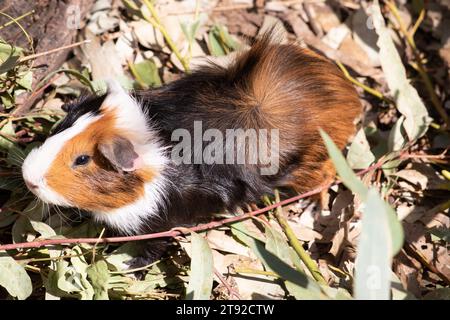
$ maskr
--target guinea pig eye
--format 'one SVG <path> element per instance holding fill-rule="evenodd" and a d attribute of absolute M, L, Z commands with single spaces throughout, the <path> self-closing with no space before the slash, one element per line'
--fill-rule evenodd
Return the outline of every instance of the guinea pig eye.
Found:
<path fill-rule="evenodd" d="M 90 161 L 90 156 L 88 155 L 81 155 L 76 158 L 74 162 L 74 166 L 78 166 L 85 165 Z"/>

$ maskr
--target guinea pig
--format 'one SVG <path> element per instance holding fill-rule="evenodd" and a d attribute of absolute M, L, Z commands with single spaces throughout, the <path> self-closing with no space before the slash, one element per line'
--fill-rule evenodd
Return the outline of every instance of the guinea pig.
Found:
<path fill-rule="evenodd" d="M 334 64 L 320 55 L 294 44 L 275 44 L 269 33 L 254 41 L 249 50 L 238 53 L 234 60 L 226 66 L 210 63 L 166 85 L 145 91 L 126 92 L 116 82 L 110 82 L 107 94 L 89 97 L 63 107 L 68 114 L 54 129 L 50 137 L 39 147 L 31 151 L 23 163 L 23 177 L 27 186 L 37 197 L 50 204 L 78 208 L 91 213 L 94 219 L 120 234 L 130 235 L 166 230 L 176 226 L 191 225 L 212 217 L 212 213 L 231 211 L 250 203 L 258 203 L 264 194 L 271 194 L 275 188 L 292 188 L 298 192 L 307 191 L 333 178 L 335 174 L 318 130 L 324 129 L 342 150 L 356 129 L 354 123 L 361 111 L 360 101 L 354 88 Z M 142 263 L 154 259 L 163 251 L 164 245 L 148 243 L 142 255 Z"/>

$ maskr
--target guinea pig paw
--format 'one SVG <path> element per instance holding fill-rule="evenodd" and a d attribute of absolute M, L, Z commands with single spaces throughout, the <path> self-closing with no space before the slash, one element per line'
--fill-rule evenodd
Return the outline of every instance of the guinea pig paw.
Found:
<path fill-rule="evenodd" d="M 145 267 L 150 265 L 156 261 L 158 260 L 151 257 L 143 257 L 139 256 L 141 257 L 135 257 L 124 263 L 128 266 L 128 270 L 132 270 L 144 268 L 143 270 L 138 270 L 131 273 L 132 277 L 136 279 L 137 280 L 142 280 L 144 279 L 146 274 L 147 274 L 147 269 Z"/>
<path fill-rule="evenodd" d="M 136 256 L 125 262 L 128 268 L 128 270 L 141 269 L 145 268 L 143 273 L 145 273 L 146 266 L 150 266 L 153 263 L 161 259 L 161 258 L 166 251 L 168 244 L 167 240 L 151 240 L 147 241 L 144 241 L 139 244 L 140 248 L 139 251 L 139 255 Z"/>

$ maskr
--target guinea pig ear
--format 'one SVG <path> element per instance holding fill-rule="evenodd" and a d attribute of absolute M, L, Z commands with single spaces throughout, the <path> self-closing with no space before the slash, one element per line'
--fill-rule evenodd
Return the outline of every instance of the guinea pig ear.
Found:
<path fill-rule="evenodd" d="M 120 95 L 125 95 L 127 94 L 123 87 L 122 86 L 117 80 L 113 79 L 106 79 L 105 82 L 107 86 L 107 94 L 110 95 L 115 95 L 113 94 Z"/>
<path fill-rule="evenodd" d="M 136 152 L 132 143 L 127 139 L 123 137 L 117 136 L 111 141 L 98 143 L 98 149 L 105 158 L 109 160 L 112 165 L 119 170 L 129 172 L 134 171 L 142 167 L 142 160 Z"/>

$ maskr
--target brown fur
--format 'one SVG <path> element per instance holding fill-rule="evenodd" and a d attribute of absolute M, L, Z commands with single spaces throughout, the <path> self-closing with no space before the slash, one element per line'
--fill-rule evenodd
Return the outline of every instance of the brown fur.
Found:
<path fill-rule="evenodd" d="M 338 68 L 332 62 L 310 50 L 291 45 L 278 45 L 268 44 L 270 39 L 262 39 L 252 46 L 251 50 L 240 56 L 229 77 L 234 77 L 233 72 L 239 73 L 249 63 L 257 63 L 248 76 L 241 89 L 242 98 L 241 109 L 236 110 L 241 114 L 245 127 L 280 128 L 280 166 L 287 165 L 288 159 L 284 156 L 291 152 L 298 152 L 302 159 L 297 163 L 297 167 L 285 184 L 294 188 L 299 192 L 304 192 L 323 183 L 328 182 L 335 176 L 335 169 L 328 156 L 325 146 L 319 134 L 319 127 L 326 131 L 341 150 L 355 131 L 354 120 L 361 112 L 361 105 L 355 89 Z M 254 61 L 257 56 L 260 60 Z"/>

